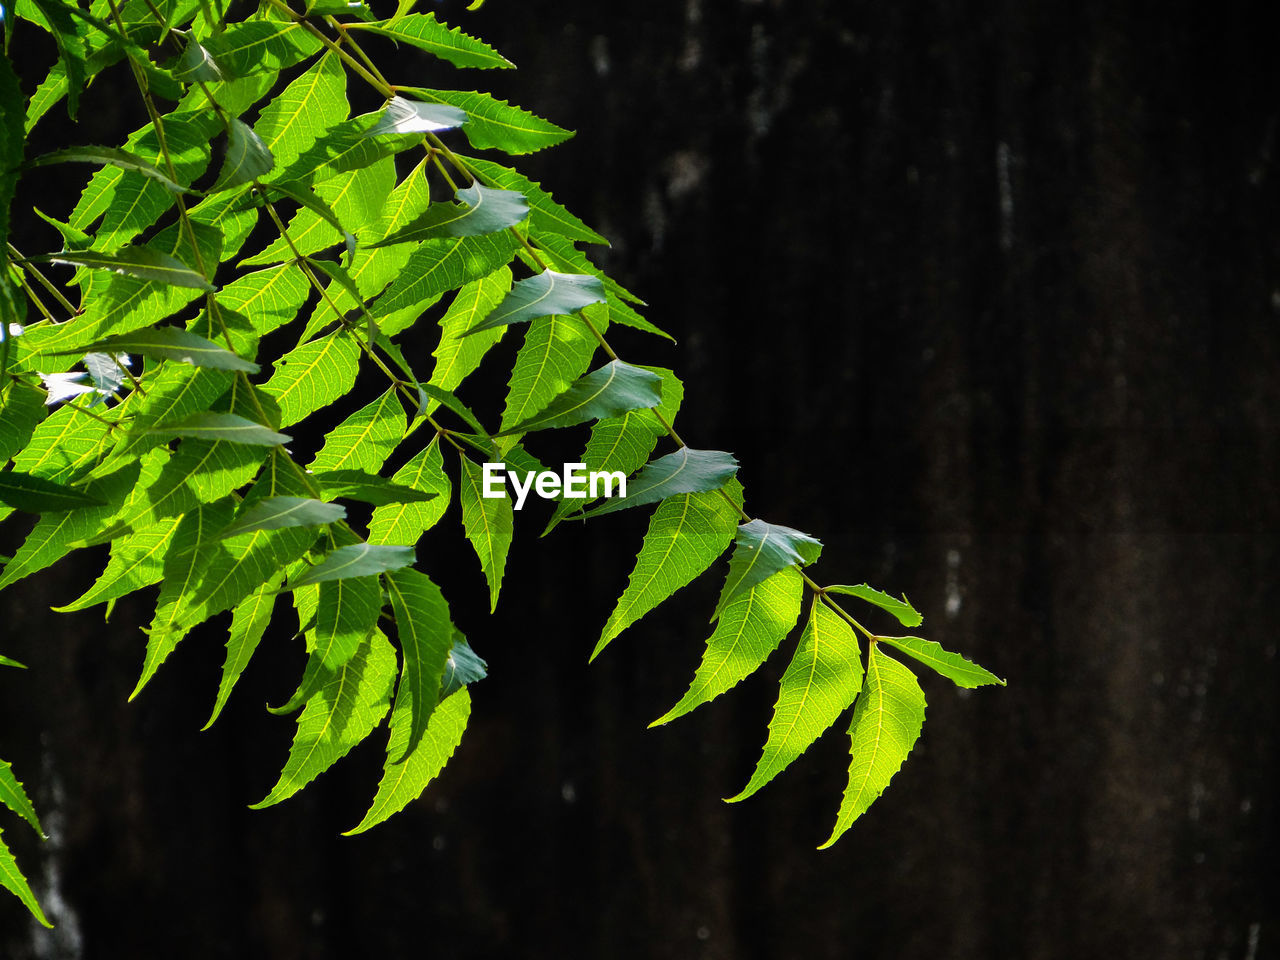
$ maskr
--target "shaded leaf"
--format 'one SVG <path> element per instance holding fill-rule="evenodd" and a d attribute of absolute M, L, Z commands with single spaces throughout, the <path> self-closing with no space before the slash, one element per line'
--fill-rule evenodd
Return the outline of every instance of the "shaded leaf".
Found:
<path fill-rule="evenodd" d="M 384 581 L 391 600 L 403 662 L 401 676 L 396 696 L 393 716 L 408 714 L 409 735 L 405 743 L 396 745 L 398 752 L 389 752 L 388 760 L 398 762 L 418 745 L 440 696 L 442 674 L 446 671 L 454 632 L 448 605 L 439 589 L 424 573 L 411 569 L 401 569 L 385 575 Z"/>
<path fill-rule="evenodd" d="M 524 196 L 516 192 L 485 187 L 477 183 L 456 192 L 461 204 L 433 203 L 423 215 L 371 246 L 376 247 L 418 240 L 485 235 L 501 231 L 522 221 L 528 215 L 528 206 Z"/>
<path fill-rule="evenodd" d="M 486 276 L 510 261 L 516 242 L 506 231 L 501 233 L 444 240 L 427 240 L 408 257 L 397 278 L 371 308 L 373 316 L 380 319 L 396 311 L 411 308 L 419 315 L 441 295 L 471 280 Z"/>
<path fill-rule="evenodd" d="M 513 534 L 513 508 L 504 488 L 502 497 L 489 498 L 483 497 L 483 479 L 481 467 L 465 456 L 460 456 L 461 466 L 459 483 L 464 533 L 474 548 L 489 586 L 491 611 L 496 608 L 507 557 Z"/>
<path fill-rule="evenodd" d="M 650 462 L 628 483 L 626 497 L 616 497 L 585 512 L 580 516 L 596 516 L 635 506 L 655 502 L 680 493 L 700 492 L 719 489 L 737 471 L 738 463 L 732 455 L 722 451 L 696 450 L 684 446 L 678 450 Z"/>
<path fill-rule="evenodd" d="M 283 574 L 264 583 L 234 608 L 226 647 L 227 651 L 223 666 L 215 703 L 209 719 L 201 730 L 208 729 L 218 718 L 232 690 L 256 649 L 271 619 L 278 590 L 283 582 Z"/>
<path fill-rule="evenodd" d="M 360 470 L 343 469 L 316 473 L 311 478 L 326 499 L 341 497 L 358 500 L 377 506 L 426 502 L 436 497 L 437 493 L 418 490 Z"/>
<path fill-rule="evenodd" d="M 418 103 L 396 95 L 387 104 L 384 112 L 376 125 L 367 131 L 367 135 L 372 136 L 389 133 L 410 134 L 442 131 L 459 127 L 468 119 L 464 111 L 451 106 L 435 104 Z"/>
<path fill-rule="evenodd" d="M 289 584 L 291 590 L 310 584 L 332 580 L 367 576 L 411 565 L 415 559 L 413 548 L 408 546 L 380 545 L 360 543 L 340 547 L 326 555 L 321 562 L 307 569 Z"/>
<path fill-rule="evenodd" d="M 102 165 L 111 165 L 124 170 L 138 173 L 159 183 L 174 193 L 188 192 L 183 186 L 175 182 L 156 165 L 133 153 L 119 148 L 90 145 L 84 145 L 57 150 L 42 155 L 27 162 L 26 167 L 33 168 L 66 162 L 81 162 Z"/>
<path fill-rule="evenodd" d="M 246 360 L 205 338 L 177 327 L 165 326 L 137 330 L 131 333 L 106 337 L 81 347 L 58 350 L 55 354 L 71 354 L 92 351 L 106 351 L 139 354 L 222 370 L 241 370 L 253 373 L 260 372 L 258 364 Z"/>
<path fill-rule="evenodd" d="M 439 698 L 443 701 L 467 685 L 485 678 L 487 674 L 487 663 L 475 653 L 461 633 L 455 630 L 440 682 Z"/>
<path fill-rule="evenodd" d="M 16 471 L 0 472 L 0 501 L 23 511 L 40 514 L 70 510 L 85 506 L 102 505 L 104 501 L 79 490 L 44 478 Z"/>
<path fill-rule="evenodd" d="M 345 518 L 346 512 L 342 506 L 308 498 L 284 496 L 267 498 L 255 501 L 242 510 L 235 520 L 221 532 L 220 537 L 226 538 L 256 530 L 270 530 L 298 526 L 312 526 L 334 522 Z"/>
<path fill-rule="evenodd" d="M 730 601 L 783 568 L 790 566 L 802 567 L 817 561 L 823 545 L 818 540 L 792 528 L 756 519 L 739 525 L 727 579 L 716 608 L 717 616 Z"/>
<path fill-rule="evenodd" d="M 466 157 L 465 162 L 491 184 L 504 189 L 516 190 L 524 194 L 530 203 L 530 215 L 531 231 L 536 234 L 549 233 L 561 235 L 572 240 L 608 245 L 608 241 L 560 204 L 538 183 L 512 169 L 482 158 Z"/>
<path fill-rule="evenodd" d="M 582 377 L 545 407 L 540 413 L 498 434 L 502 435 L 569 426 L 590 420 L 619 416 L 633 410 L 656 407 L 661 401 L 660 387 L 662 380 L 660 375 L 615 359 L 604 366 Z"/>
<path fill-rule="evenodd" d="M 506 429 L 540 411 L 587 370 L 598 346 L 597 341 L 578 319 L 565 316 L 551 316 L 535 319 L 528 329 L 511 374 L 501 424 L 502 429 Z"/>
<path fill-rule="evenodd" d="M 152 433 L 163 436 L 177 436 L 254 445 L 272 446 L 292 441 L 291 437 L 274 431 L 267 427 L 235 414 L 225 413 L 199 413 L 178 422 L 163 423 L 151 428 Z"/>
<path fill-rule="evenodd" d="M 346 77 L 338 57 L 330 52 L 322 57 L 262 108 L 254 129 L 280 169 L 287 168 L 305 151 L 312 147 L 330 128 L 346 119 L 349 111 L 346 95 Z"/>
<path fill-rule="evenodd" d="M 126 247 L 114 254 L 88 250 L 78 251 L 67 251 L 28 258 L 34 262 L 50 262 L 111 271 L 115 273 L 175 286 L 213 292 L 216 288 L 202 276 L 177 258 L 146 247 Z"/>
<path fill-rule="evenodd" d="M 593 276 L 578 274 L 563 274 L 547 270 L 535 276 L 516 282 L 502 302 L 481 321 L 462 335 L 466 336 L 494 327 L 527 321 L 542 316 L 571 314 L 585 306 L 606 300 L 601 280 Z"/>
<path fill-rule="evenodd" d="M 275 162 L 268 147 L 253 129 L 238 119 L 232 118 L 230 122 L 228 145 L 222 168 L 217 182 L 212 189 L 216 191 L 232 188 L 264 176 L 275 168 Z"/>
<path fill-rule="evenodd" d="M 511 273 L 509 267 L 503 266 L 487 276 L 465 285 L 458 291 L 445 314 L 439 321 L 441 330 L 439 343 L 433 352 L 435 362 L 429 382 L 445 391 L 453 391 L 469 375 L 476 370 L 490 348 L 502 338 L 506 328 L 501 327 L 470 338 L 461 338 L 457 335 L 481 319 L 499 303 L 510 287 Z M 428 402 L 426 413 L 433 413 L 440 401 Z"/>

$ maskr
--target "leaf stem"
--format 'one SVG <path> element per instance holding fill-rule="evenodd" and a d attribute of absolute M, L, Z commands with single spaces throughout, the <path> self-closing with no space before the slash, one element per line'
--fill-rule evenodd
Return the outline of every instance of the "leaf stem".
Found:
<path fill-rule="evenodd" d="M 82 312 L 73 305 L 43 273 L 26 259 L 12 243 L 6 243 L 8 250 L 22 267 L 39 281 L 46 289 L 69 313 L 73 317 L 78 315 Z"/>

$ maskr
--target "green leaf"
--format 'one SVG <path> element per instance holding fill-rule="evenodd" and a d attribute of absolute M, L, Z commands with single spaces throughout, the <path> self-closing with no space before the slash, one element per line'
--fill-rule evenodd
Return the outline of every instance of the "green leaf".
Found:
<path fill-rule="evenodd" d="M 0 655 L 0 666 L 8 666 L 23 669 L 27 669 L 26 665 L 23 664 L 6 656 Z"/>
<path fill-rule="evenodd" d="M 936 642 L 914 637 L 881 637 L 877 639 L 900 650 L 950 680 L 958 686 L 966 688 L 974 688 L 985 685 L 1005 686 L 1006 682 L 980 666 L 959 655 L 945 650 Z"/>
<path fill-rule="evenodd" d="M 243 509 L 235 521 L 221 532 L 220 537 L 226 538 L 256 530 L 268 530 L 299 526 L 313 526 L 334 522 L 345 518 L 347 512 L 341 506 L 309 498 L 282 496 L 262 499 L 254 502 Z"/>
<path fill-rule="evenodd" d="M 15 471 L 0 472 L 0 501 L 23 511 L 40 514 L 71 510 L 85 506 L 100 505 L 105 502 L 71 487 L 36 476 Z"/>
<path fill-rule="evenodd" d="M 441 680 L 451 648 L 454 631 L 448 605 L 438 587 L 423 573 L 408 568 L 385 575 L 384 582 L 390 596 L 403 658 L 403 665 L 393 715 L 408 713 L 409 736 L 403 746 L 397 744 L 398 752 L 388 754 L 390 762 L 399 762 L 418 745 L 439 698 Z"/>
<path fill-rule="evenodd" d="M 457 128 L 467 120 L 467 113 L 454 107 L 419 103 L 395 95 L 388 103 L 378 123 L 366 133 L 370 136 L 392 133 L 397 134 L 410 134 L 442 131 Z"/>
<path fill-rule="evenodd" d="M 802 754 L 857 697 L 863 683 L 863 669 L 856 635 L 843 619 L 815 596 L 811 612 L 794 656 L 782 677 L 766 744 L 747 786 L 728 802 L 736 802 L 753 795 Z"/>
<path fill-rule="evenodd" d="M 78 111 L 79 96 L 86 83 L 86 51 L 84 41 L 75 22 L 66 6 L 56 0 L 29 0 L 28 18 L 32 7 L 38 14 L 38 18 L 32 18 L 53 35 L 61 64 L 67 80 L 68 115 L 74 120 Z M 6 43 L 8 39 L 8 25 L 6 25 Z"/>
<path fill-rule="evenodd" d="M 412 241 L 485 235 L 503 230 L 522 221 L 528 215 L 528 205 L 524 196 L 516 192 L 485 187 L 477 182 L 470 187 L 460 189 L 456 195 L 462 202 L 457 204 L 437 203 L 431 205 L 423 215 L 371 246 L 376 247 Z"/>
<path fill-rule="evenodd" d="M 438 496 L 435 492 L 424 492 L 356 469 L 342 469 L 313 474 L 311 479 L 326 499 L 341 497 L 358 500 L 377 506 L 426 502 Z"/>
<path fill-rule="evenodd" d="M 0 396 L 0 466 L 26 448 L 45 413 L 44 399 L 41 391 L 28 385 L 15 381 Z"/>
<path fill-rule="evenodd" d="M 230 122 L 228 146 L 219 178 L 212 190 L 217 191 L 232 188 L 264 176 L 275 168 L 275 162 L 269 149 L 258 134 L 251 127 L 234 117 Z"/>
<path fill-rule="evenodd" d="M 616 497 L 580 515 L 584 517 L 600 515 L 631 507 L 659 501 L 676 494 L 717 490 L 737 472 L 738 463 L 732 455 L 722 451 L 695 450 L 687 447 L 682 448 L 649 463 L 628 483 L 626 497 Z"/>
<path fill-rule="evenodd" d="M 216 82 L 224 79 L 224 73 L 214 56 L 204 45 L 189 36 L 183 52 L 171 69 L 173 77 L 183 83 Z"/>
<path fill-rule="evenodd" d="M 357 29 L 386 36 L 424 50 L 459 67 L 492 68 L 511 68 L 515 66 L 487 44 L 464 33 L 458 28 L 451 29 L 437 20 L 434 13 L 410 15 L 378 23 L 355 23 L 346 25 L 348 29 Z"/>
<path fill-rule="evenodd" d="M 331 53 L 326 53 L 304 73 L 291 82 L 281 93 L 262 109 L 254 129 L 280 169 L 287 168 L 305 151 L 312 147 L 330 128 L 346 119 L 349 111 L 346 95 L 346 77 L 338 57 Z"/>
<path fill-rule="evenodd" d="M 503 431 L 499 435 L 570 426 L 590 420 L 621 416 L 629 411 L 656 407 L 661 401 L 660 387 L 662 376 L 615 359 L 604 366 L 582 377 L 545 407 L 542 412 Z"/>
<path fill-rule="evenodd" d="M 124 535 L 112 542 L 111 555 L 107 567 L 90 589 L 69 604 L 52 608 L 58 612 L 70 612 L 86 609 L 99 603 L 110 602 L 134 591 L 159 582 L 163 576 L 164 558 L 180 520 L 177 516 L 163 519 L 135 533 Z"/>
<path fill-rule="evenodd" d="M 572 240 L 608 245 L 608 241 L 560 204 L 536 182 L 512 169 L 482 158 L 466 157 L 465 162 L 491 184 L 504 189 L 516 190 L 524 194 L 530 203 L 530 217 L 531 231 L 535 234 L 551 233 L 561 235 Z"/>
<path fill-rule="evenodd" d="M 383 777 L 369 811 L 358 825 L 343 835 L 351 835 L 361 833 L 384 821 L 401 810 L 420 795 L 444 767 L 460 743 L 470 715 L 471 702 L 467 691 L 463 690 L 440 703 L 431 714 L 426 730 L 414 749 L 400 761 L 394 762 L 389 758 L 402 754 L 410 736 L 410 725 L 407 716 L 392 711 L 391 734 Z"/>
<path fill-rule="evenodd" d="M 412 307 L 419 315 L 441 295 L 468 282 L 488 275 L 510 261 L 516 242 L 507 232 L 445 240 L 428 240 L 410 255 L 396 279 L 387 290 L 371 307 L 374 318 L 383 318 L 398 310 Z"/>
<path fill-rule="evenodd" d="M 587 370 L 597 348 L 597 341 L 578 319 L 565 316 L 552 316 L 535 319 L 525 334 L 524 343 L 518 355 L 511 375 L 501 424 L 503 430 L 539 412 Z"/>
<path fill-rule="evenodd" d="M 499 326 L 522 322 L 543 316 L 571 314 L 585 306 L 606 300 L 601 280 L 593 276 L 578 274 L 563 274 L 546 270 L 538 275 L 516 282 L 502 302 L 485 318 L 465 332 L 464 336 Z"/>
<path fill-rule="evenodd" d="M 397 89 L 436 104 L 446 104 L 465 112 L 463 131 L 475 149 L 498 149 L 510 154 L 528 154 L 560 143 L 573 136 L 573 132 L 560 127 L 519 107 L 485 93 L 427 89 L 416 87 L 398 86 Z"/>
<path fill-rule="evenodd" d="M 80 251 L 65 251 L 28 258 L 34 262 L 50 262 L 97 269 L 109 270 L 115 273 L 175 286 L 213 292 L 216 288 L 198 273 L 176 258 L 146 247 L 126 247 L 114 254 L 88 250 Z"/>
<path fill-rule="evenodd" d="M 56 354 L 72 354 L 93 351 L 140 354 L 209 368 L 257 373 L 260 369 L 256 363 L 243 359 L 205 338 L 176 327 L 164 326 L 137 330 L 128 334 L 110 336 L 80 347 L 58 350 Z"/>
<path fill-rule="evenodd" d="M 314 471 L 355 470 L 376 473 L 404 436 L 407 427 L 406 416 L 395 391 L 392 387 L 376 400 L 357 411 L 329 432 L 321 449 L 307 469 Z"/>
<path fill-rule="evenodd" d="M 361 20 L 370 21 L 375 19 L 371 10 L 360 0 L 308 0 L 307 7 L 307 15 L 354 16 Z"/>
<path fill-rule="evenodd" d="M 452 646 L 449 650 L 440 684 L 439 699 L 444 700 L 471 683 L 484 679 L 487 675 L 487 663 L 475 653 L 461 633 L 455 629 Z"/>
<path fill-rule="evenodd" d="M 825 587 L 827 592 L 854 596 L 880 607 L 895 616 L 902 625 L 912 629 L 923 622 L 923 617 L 907 600 L 905 596 L 900 600 L 865 584 L 855 586 L 839 585 Z"/>
<path fill-rule="evenodd" d="M 282 574 L 263 584 L 234 608 L 227 644 L 227 650 L 215 703 L 209 719 L 201 730 L 208 729 L 218 718 L 232 690 L 256 649 L 271 619 L 276 597 L 284 578 Z"/>
<path fill-rule="evenodd" d="M 86 145 L 72 147 L 49 152 L 27 162 L 25 167 L 32 168 L 67 162 L 81 162 L 102 165 L 112 165 L 122 170 L 135 172 L 153 180 L 175 193 L 185 193 L 190 191 L 174 181 L 156 165 L 137 155 L 123 149 L 103 146 Z"/>
<path fill-rule="evenodd" d="M 292 438 L 238 415 L 227 413 L 199 413 L 178 422 L 163 423 L 151 428 L 152 433 L 162 436 L 176 436 L 244 444 L 272 446 L 290 442 Z"/>
<path fill-rule="evenodd" d="M 281 426 L 288 426 L 347 394 L 354 384 L 358 367 L 359 347 L 351 337 L 338 334 L 300 345 L 280 358 L 271 377 L 261 389 L 276 399 L 281 412 Z"/>
<path fill-rule="evenodd" d="M 307 32 L 300 23 L 268 20 L 252 20 L 231 25 L 226 30 L 204 42 L 204 47 L 216 62 L 225 77 L 244 77 L 254 73 L 267 72 L 272 73 L 301 61 L 321 48 L 321 41 Z"/>
<path fill-rule="evenodd" d="M 792 528 L 755 519 L 739 526 L 726 582 L 716 608 L 716 617 L 734 599 L 783 568 L 790 566 L 802 567 L 817 561 L 823 547 L 820 541 Z"/>
<path fill-rule="evenodd" d="M 851 759 L 847 785 L 832 834 L 818 849 L 824 849 L 832 845 L 849 827 L 881 795 L 904 762 L 919 736 L 925 716 L 926 700 L 917 680 L 910 670 L 880 651 L 879 646 L 872 642 L 869 653 L 864 688 L 855 708 L 849 730 L 851 738 Z"/>
<path fill-rule="evenodd" d="M 799 615 L 803 585 L 797 569 L 785 568 L 727 605 L 707 644 L 706 650 L 689 689 L 676 705 L 649 726 L 664 724 L 719 696 L 758 668 L 794 626 Z"/>
<path fill-rule="evenodd" d="M 310 292 L 310 286 L 304 275 L 292 263 L 242 275 L 222 288 L 215 298 L 220 309 L 230 310 L 249 319 L 253 330 L 262 337 L 295 318 Z"/>
<path fill-rule="evenodd" d="M 438 522 L 448 507 L 451 499 L 451 484 L 444 470 L 438 435 L 391 478 L 394 484 L 410 488 L 432 499 L 428 502 L 405 502 L 375 507 L 369 526 L 369 542 L 380 544 L 415 544 L 423 532 Z"/>
<path fill-rule="evenodd" d="M 290 589 L 297 589 L 308 584 L 346 578 L 363 577 L 411 565 L 415 559 L 413 547 L 406 546 L 362 543 L 339 547 L 331 552 L 319 563 L 307 569 L 289 584 Z"/>
<path fill-rule="evenodd" d="M 0 831 L 0 884 L 17 896 L 39 923 L 46 927 L 52 928 L 52 924 L 47 919 L 29 886 L 27 881 L 18 868 L 14 857 L 2 838 L 2 831 Z"/>
<path fill-rule="evenodd" d="M 395 651 L 383 634 L 375 629 L 360 643 L 353 656 L 339 667 L 320 676 L 299 717 L 297 729 L 286 763 L 276 784 L 262 801 L 252 805 L 250 809 L 260 809 L 287 799 L 332 765 L 372 731 L 387 712 L 396 663 Z"/>
<path fill-rule="evenodd" d="M 27 821 L 39 836 L 44 836 L 39 820 L 22 784 L 17 778 L 8 762 L 0 759 L 0 802 Z M 441 659 L 443 668 L 444 655 Z"/>
<path fill-rule="evenodd" d="M 486 354 L 502 337 L 506 329 L 502 327 L 474 337 L 460 339 L 459 334 L 484 316 L 498 304 L 510 287 L 511 273 L 509 267 L 503 266 L 487 276 L 465 285 L 458 291 L 445 314 L 440 320 L 441 333 L 439 342 L 433 353 L 435 361 L 429 383 L 446 391 L 454 391 L 468 375 L 476 370 Z M 426 410 L 428 415 L 434 412 L 440 402 L 430 401 Z"/>
<path fill-rule="evenodd" d="M 461 456 L 460 485 L 460 498 L 464 530 L 476 553 L 489 586 L 492 612 L 496 608 L 507 557 L 513 534 L 513 507 L 503 488 L 503 496 L 496 498 L 483 497 L 483 479 L 481 467 L 465 456 Z"/>
<path fill-rule="evenodd" d="M 733 537 L 739 515 L 733 504 L 742 505 L 741 487 L 732 479 L 727 485 L 732 503 L 716 492 L 689 493 L 672 496 L 662 502 L 652 516 L 627 587 L 617 602 L 591 655 L 592 660 L 620 633 L 703 572 L 725 551 Z"/>

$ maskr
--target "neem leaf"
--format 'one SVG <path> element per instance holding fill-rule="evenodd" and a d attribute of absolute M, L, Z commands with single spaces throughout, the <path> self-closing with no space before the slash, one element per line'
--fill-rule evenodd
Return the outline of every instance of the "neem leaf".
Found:
<path fill-rule="evenodd" d="M 296 589 L 305 585 L 330 580 L 367 576 L 408 566 L 415 561 L 414 548 L 406 546 L 385 546 L 360 543 L 340 547 L 327 554 L 321 562 L 307 569 L 289 584 L 289 589 Z"/>
<path fill-rule="evenodd" d="M 569 426 L 590 420 L 621 416 L 629 411 L 657 407 L 661 401 L 662 376 L 615 359 L 604 366 L 583 376 L 553 400 L 538 414 L 502 432 L 496 436 Z"/>
<path fill-rule="evenodd" d="M 383 580 L 390 597 L 403 659 L 402 671 L 394 709 L 398 713 L 408 713 L 410 729 L 406 744 L 397 744 L 397 750 L 389 753 L 389 759 L 396 763 L 415 747 L 426 729 L 431 715 L 440 696 L 441 674 L 446 671 L 454 630 L 447 602 L 438 587 L 424 574 L 411 568 L 388 573 Z"/>
<path fill-rule="evenodd" d="M 181 82 L 188 83 L 199 81 L 204 82 L 215 82 L 223 80 L 224 76 L 222 69 L 213 55 L 208 49 L 193 38 L 188 38 L 183 54 L 171 68 L 174 78 Z"/>
<path fill-rule="evenodd" d="M 15 471 L 0 472 L 0 501 L 23 511 L 40 514 L 71 510 L 79 507 L 101 505 L 105 502 L 78 490 L 40 477 Z"/>
<path fill-rule="evenodd" d="M 447 25 L 437 21 L 434 13 L 414 14 L 378 23 L 356 23 L 347 25 L 347 29 L 365 30 L 403 42 L 424 50 L 459 67 L 494 68 L 511 68 L 515 66 L 487 44 L 462 32 L 459 28 L 449 29 Z"/>
<path fill-rule="evenodd" d="M 477 182 L 458 191 L 459 204 L 435 203 L 429 206 L 426 212 L 405 226 L 369 247 L 374 248 L 393 244 L 420 240 L 483 235 L 497 232 L 520 222 L 528 215 L 528 202 L 522 193 L 485 187 Z"/>
<path fill-rule="evenodd" d="M 323 42 L 307 32 L 301 23 L 292 21 L 264 20 L 251 20 L 230 25 L 222 32 L 204 42 L 204 48 L 227 78 L 245 77 L 256 72 L 273 72 L 303 60 L 321 48 Z"/>
<path fill-rule="evenodd" d="M 156 425 L 149 430 L 152 434 L 227 441 L 244 444 L 272 446 L 290 442 L 292 437 L 274 431 L 267 427 L 235 414 L 203 412 L 193 415 L 181 421 Z"/>
<path fill-rule="evenodd" d="M 268 147 L 253 129 L 238 119 L 232 117 L 230 121 L 228 146 L 218 181 L 212 189 L 216 191 L 237 186 L 267 174 L 275 167 L 275 162 Z"/>
<path fill-rule="evenodd" d="M 932 669 L 961 687 L 974 688 L 984 685 L 996 685 L 1005 686 L 1006 682 L 980 666 L 957 654 L 947 651 L 936 642 L 914 637 L 881 637 L 877 639 L 895 647 Z"/>
<path fill-rule="evenodd" d="M 21 669 L 27 669 L 26 665 L 21 663 L 6 656 L 0 655 L 0 666 L 8 666 Z"/>
<path fill-rule="evenodd" d="M 81 162 L 112 165 L 124 170 L 135 172 L 158 182 L 175 193 L 190 192 L 174 181 L 154 164 L 135 154 L 119 148 L 93 145 L 86 145 L 57 150 L 28 161 L 24 166 L 32 168 L 64 162 Z"/>
<path fill-rule="evenodd" d="M 496 609 L 507 557 L 513 534 L 513 506 L 504 489 L 502 497 L 488 498 L 483 496 L 482 468 L 465 456 L 461 456 L 460 489 L 459 493 L 465 535 L 472 544 L 490 588 L 491 610 Z"/>
<path fill-rule="evenodd" d="M 21 782 L 17 779 L 9 762 L 0 760 L 0 802 L 27 821 L 39 836 L 43 834 L 38 818 Z"/>
<path fill-rule="evenodd" d="M 308 498 L 289 496 L 279 496 L 256 501 L 243 510 L 233 523 L 219 533 L 222 539 L 257 530 L 268 530 L 288 527 L 318 525 L 344 519 L 347 513 L 342 506 Z"/>
<path fill-rule="evenodd" d="M 455 629 L 453 643 L 446 658 L 444 670 L 440 681 L 439 698 L 442 702 L 468 684 L 483 679 L 487 676 L 487 663 L 474 652 L 463 635 Z"/>
<path fill-rule="evenodd" d="M 440 131 L 457 128 L 467 120 L 467 113 L 455 107 L 441 104 L 418 103 L 396 95 L 389 101 L 383 114 L 377 124 L 366 132 L 367 137 L 385 134 L 408 134 Z"/>
<path fill-rule="evenodd" d="M 824 849 L 832 845 L 849 827 L 881 795 L 904 762 L 919 736 L 925 715 L 926 699 L 913 672 L 879 650 L 879 645 L 872 643 L 869 654 L 864 688 L 857 702 L 849 730 L 851 738 L 851 759 L 847 785 L 832 834 L 818 849 Z"/>
<path fill-rule="evenodd" d="M 112 353 L 133 353 L 186 363 L 197 366 L 223 370 L 240 370 L 252 373 L 260 372 L 260 365 L 244 359 L 205 338 L 177 327 L 163 326 L 143 329 L 126 334 L 107 337 L 84 346 L 56 351 L 51 355 L 72 354 L 94 351 L 108 351 Z"/>
<path fill-rule="evenodd" d="M 371 21 L 375 19 L 374 14 L 367 5 L 359 0 L 308 0 L 306 12 L 308 15 L 353 16 L 365 21 Z"/>
<path fill-rule="evenodd" d="M 737 471 L 738 463 L 731 454 L 721 451 L 694 450 L 686 446 L 649 463 L 627 483 L 627 496 L 614 498 L 575 517 L 596 516 L 631 507 L 655 502 L 677 494 L 708 491 L 720 488 Z"/>
<path fill-rule="evenodd" d="M 213 292 L 216 288 L 202 276 L 175 257 L 144 247 L 126 247 L 114 254 L 88 250 L 80 251 L 65 251 L 28 258 L 33 262 L 49 262 L 105 270 L 171 285 Z"/>
<path fill-rule="evenodd" d="M 425 502 L 438 496 L 435 492 L 421 491 L 360 470 L 340 469 L 316 473 L 311 476 L 311 481 L 318 486 L 324 497 L 328 499 L 343 497 L 362 501 L 377 506 L 399 503 Z"/>
<path fill-rule="evenodd" d="M 718 616 L 727 604 L 742 593 L 785 567 L 792 566 L 802 567 L 816 561 L 822 549 L 820 541 L 792 528 L 755 519 L 739 526 L 727 579 L 714 615 Z"/>
<path fill-rule="evenodd" d="M 542 316 L 570 314 L 590 304 L 605 301 L 605 292 L 602 282 L 594 276 L 579 274 L 563 274 L 547 270 L 535 276 L 516 282 L 501 303 L 483 320 L 461 335 L 466 336 L 491 328 L 531 320 Z"/>
<path fill-rule="evenodd" d="M 825 588 L 827 592 L 854 596 L 880 607 L 895 616 L 902 625 L 912 629 L 923 622 L 923 617 L 906 599 L 905 595 L 899 600 L 866 584 L 856 586 L 840 585 L 829 586 Z"/>
<path fill-rule="evenodd" d="M 14 857 L 2 838 L 2 831 L 0 831 L 0 884 L 18 897 L 36 919 L 45 927 L 52 928 L 53 924 L 47 918 L 43 912 L 26 879 L 18 868 Z"/>
<path fill-rule="evenodd" d="M 485 93 L 444 90 L 397 86 L 403 91 L 438 104 L 448 104 L 465 112 L 464 134 L 475 149 L 498 149 L 510 154 L 526 154 L 555 145 L 573 136 L 572 132 L 516 106 Z"/>

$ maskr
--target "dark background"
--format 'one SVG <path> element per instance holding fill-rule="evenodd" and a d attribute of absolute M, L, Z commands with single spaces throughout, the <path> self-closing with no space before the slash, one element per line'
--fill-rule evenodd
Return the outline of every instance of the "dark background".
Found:
<path fill-rule="evenodd" d="M 574 141 L 520 165 L 614 241 L 604 260 L 681 344 L 619 333 L 624 357 L 675 366 L 687 383 L 680 429 L 691 444 L 738 454 L 751 512 L 822 537 L 821 579 L 905 591 L 926 616 L 924 634 L 1008 677 L 1009 688 L 964 692 L 924 675 L 930 710 L 921 742 L 886 794 L 834 849 L 820 853 L 843 788 L 848 740 L 836 729 L 754 800 L 727 806 L 757 758 L 787 652 L 734 692 L 665 728 L 645 728 L 681 694 L 697 662 L 719 580 L 699 581 L 585 664 L 639 545 L 643 516 L 537 537 L 539 512 L 519 526 L 498 614 L 485 617 L 479 569 L 462 544 L 456 506 L 419 549 L 489 667 L 462 749 L 424 799 L 367 836 L 342 840 L 371 798 L 382 760 L 377 737 L 291 801 L 251 813 L 283 762 L 293 724 L 261 711 L 289 693 L 302 661 L 285 631 L 267 641 L 215 729 L 201 735 L 222 657 L 217 630 L 187 640 L 135 704 L 124 703 L 141 661 L 146 602 L 122 602 L 112 620 L 47 612 L 84 588 L 102 562 L 71 561 L 4 594 L 4 650 L 32 668 L 0 677 L 2 750 L 28 784 L 52 839 L 40 846 L 10 819 L 7 832 L 59 929 L 37 931 L 14 901 L 0 900 L 0 957 L 529 957 L 1260 958 L 1280 956 L 1276 919 L 1277 579 L 1280 563 L 1276 413 L 1280 399 L 1277 56 L 1251 5 L 1129 2 L 710 2 L 619 4 L 492 0 L 477 14 L 443 3 L 444 17 L 490 40 L 521 67 L 512 75 L 443 72 L 409 50 L 392 60 L 392 81 L 491 88 L 579 132 Z"/>

